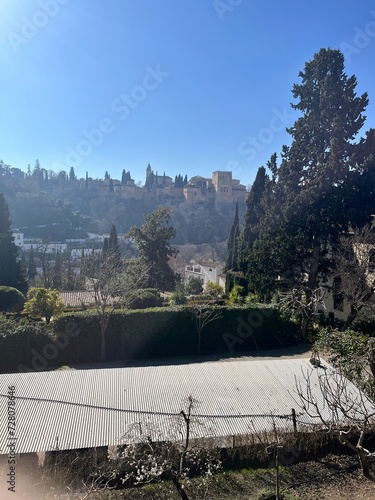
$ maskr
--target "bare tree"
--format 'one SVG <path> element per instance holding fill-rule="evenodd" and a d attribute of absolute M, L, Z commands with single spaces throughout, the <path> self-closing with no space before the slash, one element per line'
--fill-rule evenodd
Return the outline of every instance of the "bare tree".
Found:
<path fill-rule="evenodd" d="M 307 290 L 306 285 L 302 285 L 298 288 L 294 288 L 285 293 L 279 294 L 278 302 L 281 310 L 283 310 L 293 314 L 298 314 L 301 319 L 301 337 L 304 342 L 306 339 L 307 327 L 313 316 L 320 309 L 326 310 L 325 302 L 326 292 L 324 287 L 320 286 L 312 290 Z"/>
<path fill-rule="evenodd" d="M 94 255 L 86 261 L 84 272 L 89 284 L 89 290 L 92 294 L 94 301 L 95 310 L 99 317 L 101 340 L 100 361 L 105 363 L 106 357 L 106 335 L 109 323 L 112 315 L 115 310 L 124 306 L 128 294 L 134 290 L 144 287 L 147 276 L 147 270 L 139 266 L 139 262 L 127 261 L 129 262 L 122 262 L 108 250 L 105 256 L 101 255 Z"/>
<path fill-rule="evenodd" d="M 215 321 L 219 319 L 223 316 L 222 312 L 217 310 L 211 306 L 205 303 L 199 303 L 190 308 L 190 312 L 191 312 L 195 321 L 196 327 L 198 334 L 198 354 L 201 350 L 201 337 L 203 329 L 211 322 Z"/>
<path fill-rule="evenodd" d="M 38 274 L 38 277 L 42 284 L 44 288 L 52 288 L 54 270 L 53 269 L 54 264 L 54 260 L 50 258 L 51 256 L 51 251 L 50 244 L 46 243 L 41 245 L 36 248 L 36 256 L 40 259 L 41 267 L 41 274 Z"/>
<path fill-rule="evenodd" d="M 127 429 L 121 440 L 125 445 L 110 450 L 109 457 L 112 462 L 111 466 L 112 474 L 121 479 L 124 484 L 141 484 L 169 479 L 171 479 L 182 500 L 188 500 L 188 494 L 182 483 L 183 479 L 188 479 L 192 473 L 205 474 L 210 474 L 221 469 L 221 463 L 216 448 L 207 446 L 207 439 L 203 443 L 201 439 L 192 440 L 197 426 L 208 435 L 212 434 L 212 429 L 207 429 L 198 417 L 193 414 L 198 402 L 190 395 L 182 404 L 182 408 L 179 414 L 172 416 L 167 435 L 158 428 L 156 423 L 148 421 L 141 421 L 131 424 Z"/>
<path fill-rule="evenodd" d="M 334 286 L 334 292 L 336 296 L 343 304 L 345 300 L 349 307 L 349 312 L 344 324 L 343 329 L 348 328 L 358 316 L 361 310 L 368 305 L 374 294 L 375 288 L 375 234 L 373 229 L 369 224 L 363 227 L 355 230 L 351 234 L 341 236 L 338 247 L 334 255 L 335 269 L 333 274 Z"/>
<path fill-rule="evenodd" d="M 368 458 L 375 455 L 364 447 L 364 441 L 368 431 L 375 425 L 375 407 L 373 402 L 368 399 L 366 395 L 352 384 L 338 371 L 321 367 L 314 369 L 323 371 L 318 377 L 319 390 L 318 396 L 314 384 L 311 379 L 311 373 L 304 373 L 304 379 L 301 383 L 296 380 L 296 392 L 299 398 L 297 402 L 306 414 L 319 423 L 332 435 L 337 437 L 340 443 L 348 447 L 357 454 L 364 476 L 368 479 L 375 482 L 375 476 L 370 470 Z"/>

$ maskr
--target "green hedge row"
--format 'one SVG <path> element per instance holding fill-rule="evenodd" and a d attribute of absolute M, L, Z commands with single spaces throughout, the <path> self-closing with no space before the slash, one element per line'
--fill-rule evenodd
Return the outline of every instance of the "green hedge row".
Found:
<path fill-rule="evenodd" d="M 130 311 L 117 311 L 111 316 L 106 335 L 106 345 L 107 361 L 194 355 L 198 353 L 198 334 L 194 315 L 189 308 L 160 308 Z M 92 312 L 69 313 L 57 318 L 53 324 L 53 331 L 48 334 L 29 335 L 16 334 L 8 335 L 8 339 L 0 338 L 1 359 L 7 359 L 8 353 L 12 352 L 10 364 L 18 364 L 12 368 L 15 372 L 18 365 L 25 365 L 34 370 L 55 366 L 98 362 L 100 357 L 100 332 L 99 317 Z M 296 344 L 298 334 L 296 325 L 283 318 L 277 310 L 269 307 L 233 307 L 213 307 L 212 312 L 221 314 L 221 318 L 207 324 L 202 331 L 200 349 L 201 354 L 213 354 L 232 355 L 250 350 L 278 348 Z M 15 358 L 14 353 L 19 353 Z"/>
<path fill-rule="evenodd" d="M 20 324 L 11 319 L 5 320 L 0 316 L 0 372 L 4 373 L 8 372 L 27 371 L 30 369 L 36 370 L 47 369 L 49 362 L 45 355 L 41 355 L 43 359 L 38 362 L 34 361 L 34 366 L 32 369 L 33 360 L 35 356 L 39 359 L 37 353 L 43 353 L 43 349 L 50 358 L 49 346 L 53 346 L 53 332 L 51 327 L 42 323 L 31 323 L 21 322 Z"/>

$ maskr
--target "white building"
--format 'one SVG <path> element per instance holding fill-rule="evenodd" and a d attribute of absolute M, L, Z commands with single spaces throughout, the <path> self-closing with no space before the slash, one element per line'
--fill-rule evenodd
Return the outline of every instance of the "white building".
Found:
<path fill-rule="evenodd" d="M 211 261 L 203 264 L 190 264 L 185 267 L 185 281 L 187 281 L 192 277 L 198 277 L 201 281 L 203 288 L 209 282 L 213 282 L 218 284 L 225 289 L 225 277 L 222 273 L 224 264 L 215 261 Z"/>
<path fill-rule="evenodd" d="M 23 247 L 24 241 L 24 233 L 16 231 L 14 233 L 13 231 L 14 242 L 17 247 Z"/>

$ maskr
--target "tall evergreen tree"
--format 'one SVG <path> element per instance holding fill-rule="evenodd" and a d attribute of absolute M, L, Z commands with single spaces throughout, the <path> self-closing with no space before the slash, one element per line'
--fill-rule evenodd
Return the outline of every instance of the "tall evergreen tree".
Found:
<path fill-rule="evenodd" d="M 177 251 L 171 246 L 170 241 L 175 236 L 176 232 L 174 228 L 169 226 L 170 210 L 168 207 L 162 206 L 152 213 L 145 215 L 145 223 L 139 227 L 133 227 L 130 231 L 127 236 L 134 239 L 138 248 L 138 257 L 142 269 L 146 269 L 147 275 L 147 282 L 146 286 L 163 290 L 173 290 L 175 286 L 177 277 L 169 265 L 169 259 L 177 254 Z"/>
<path fill-rule="evenodd" d="M 28 263 L 28 278 L 31 283 L 33 283 L 37 274 L 36 266 L 35 263 L 33 246 L 31 246 Z"/>
<path fill-rule="evenodd" d="M 292 146 L 283 148 L 282 162 L 279 168 L 273 165 L 273 185 L 269 195 L 264 220 L 274 222 L 268 230 L 263 223 L 258 244 L 258 256 L 267 255 L 274 259 L 274 270 L 294 287 L 300 286 L 304 289 L 305 301 L 311 305 L 311 310 L 306 309 L 301 328 L 303 337 L 314 306 L 313 293 L 323 283 L 329 269 L 328 249 L 337 241 L 338 235 L 348 227 L 348 209 L 345 198 L 346 186 L 352 174 L 361 168 L 356 161 L 358 146 L 354 141 L 365 120 L 363 113 L 368 103 L 367 94 L 357 96 L 355 91 L 357 83 L 355 76 L 349 77 L 344 73 L 344 57 L 339 50 L 321 49 L 299 74 L 302 82 L 293 86 L 293 97 L 298 101 L 291 106 L 302 114 L 288 131 L 292 138 Z"/>
<path fill-rule="evenodd" d="M 227 255 L 225 267 L 227 271 L 231 270 L 236 272 L 238 269 L 238 248 L 240 232 L 238 210 L 238 203 L 236 203 L 234 219 L 231 228 L 227 244 Z"/>
<path fill-rule="evenodd" d="M 69 290 L 74 290 L 75 286 L 73 270 L 72 269 L 71 260 L 69 257 L 67 270 L 66 289 Z"/>
<path fill-rule="evenodd" d="M 105 237 L 103 242 L 102 255 L 102 260 L 105 260 L 107 258 L 109 251 L 109 244 L 108 239 L 109 238 Z"/>
<path fill-rule="evenodd" d="M 156 184 L 156 177 L 152 170 L 147 177 L 145 185 L 147 191 L 151 192 L 155 186 Z"/>
<path fill-rule="evenodd" d="M 246 274 L 247 268 L 247 261 L 249 252 L 259 235 L 260 227 L 260 220 L 263 214 L 262 201 L 264 194 L 267 177 L 265 168 L 263 166 L 258 169 L 257 174 L 246 201 L 246 210 L 244 218 L 244 223 L 239 242 L 238 247 L 239 268 Z"/>
<path fill-rule="evenodd" d="M 74 170 L 73 166 L 71 166 L 69 174 L 69 180 L 71 181 L 75 181 L 76 179 L 75 171 Z"/>
<path fill-rule="evenodd" d="M 119 246 L 117 233 L 116 226 L 112 224 L 110 232 L 110 234 L 108 242 L 108 247 L 109 253 L 116 263 L 116 264 L 120 264 L 121 260 L 121 254 Z"/>
<path fill-rule="evenodd" d="M 61 257 L 59 252 L 57 252 L 54 265 L 53 272 L 52 284 L 54 289 L 61 290 L 62 286 L 62 272 Z"/>
<path fill-rule="evenodd" d="M 27 290 L 27 284 L 25 275 L 22 271 L 21 264 L 17 259 L 18 250 L 15 244 L 10 222 L 9 209 L 3 193 L 0 193 L 0 285 L 5 286 L 10 286 L 18 289 L 24 294 Z"/>
<path fill-rule="evenodd" d="M 126 184 L 127 182 L 132 180 L 130 171 L 126 172 L 123 168 L 121 182 L 122 184 Z"/>
<path fill-rule="evenodd" d="M 314 290 L 319 284 L 319 277 L 326 272 L 327 256 L 327 245 L 337 240 L 339 233 L 347 228 L 348 220 L 347 213 L 342 209 L 343 187 L 350 173 L 356 166 L 353 160 L 357 148 L 353 142 L 365 121 L 363 113 L 368 103 L 367 93 L 357 97 L 355 91 L 357 83 L 355 76 L 348 78 L 344 71 L 344 57 L 339 50 L 321 49 L 311 62 L 306 63 L 304 71 L 299 74 L 303 82 L 293 86 L 293 97 L 299 100 L 291 106 L 303 114 L 288 131 L 293 139 L 291 147 L 280 168 L 279 180 L 285 187 L 287 202 L 285 209 L 288 227 L 299 243 L 300 249 L 296 248 L 296 255 L 300 260 L 301 272 L 309 277 L 305 285 L 307 303 L 309 303 Z M 287 189 L 291 177 L 294 190 Z M 303 334 L 306 330 L 308 316 L 303 324 Z M 303 213 L 303 220 L 295 215 Z"/>
<path fill-rule="evenodd" d="M 123 169 L 122 174 L 121 180 L 121 184 L 126 184 L 127 178 L 125 169 Z"/>

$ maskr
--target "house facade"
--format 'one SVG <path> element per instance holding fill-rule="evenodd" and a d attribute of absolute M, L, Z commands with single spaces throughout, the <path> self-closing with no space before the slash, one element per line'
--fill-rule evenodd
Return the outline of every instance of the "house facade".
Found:
<path fill-rule="evenodd" d="M 188 264 L 185 268 L 185 279 L 186 283 L 190 278 L 200 278 L 203 288 L 207 283 L 212 282 L 218 284 L 225 289 L 225 276 L 221 273 L 223 273 L 224 264 L 214 261 L 197 264 Z"/>

